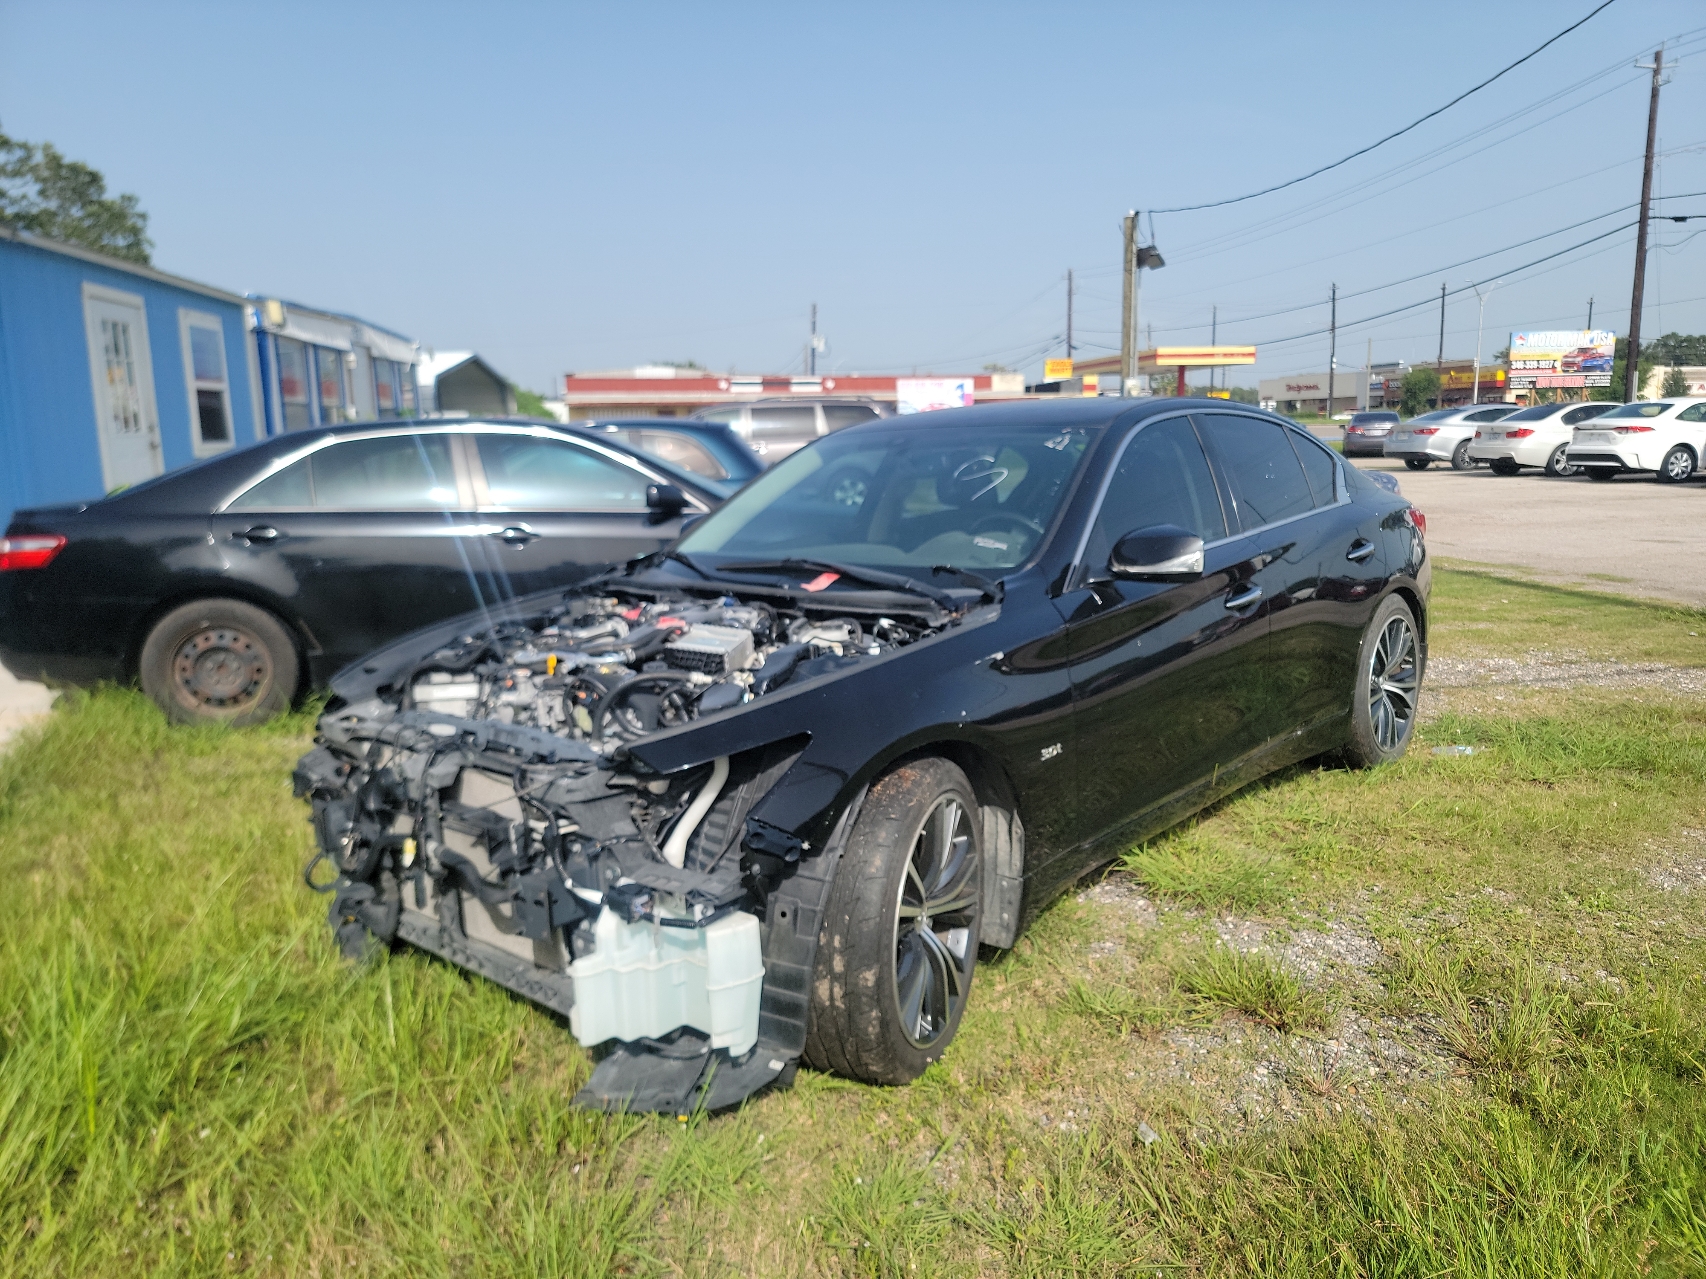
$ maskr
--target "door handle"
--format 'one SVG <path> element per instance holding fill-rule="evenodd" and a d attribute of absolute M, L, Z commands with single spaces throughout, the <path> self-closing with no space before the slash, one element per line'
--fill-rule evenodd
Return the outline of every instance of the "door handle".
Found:
<path fill-rule="evenodd" d="M 505 528 L 491 535 L 503 541 L 509 545 L 518 547 L 524 546 L 540 536 L 524 524 L 505 527 Z"/>
<path fill-rule="evenodd" d="M 1373 542 L 1366 539 L 1360 538 L 1353 542 L 1346 555 L 1347 560 L 1360 563 L 1373 555 L 1376 548 Z"/>
<path fill-rule="evenodd" d="M 1243 609 L 1257 602 L 1262 598 L 1264 593 L 1259 586 L 1251 584 L 1236 593 L 1228 596 L 1224 602 L 1225 609 L 1234 611 Z"/>
<path fill-rule="evenodd" d="M 257 525 L 244 530 L 232 532 L 231 538 L 249 543 L 270 543 L 279 539 L 282 535 L 279 530 L 271 526 Z"/>

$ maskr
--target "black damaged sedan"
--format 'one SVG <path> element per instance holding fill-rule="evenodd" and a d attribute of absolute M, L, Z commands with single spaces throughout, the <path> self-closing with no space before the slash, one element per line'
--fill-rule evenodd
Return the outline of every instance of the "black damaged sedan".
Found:
<path fill-rule="evenodd" d="M 976 407 L 851 427 L 785 459 L 664 551 L 574 588 L 521 600 L 494 618 L 441 625 L 384 649 L 342 674 L 295 785 L 311 801 L 319 851 L 305 878 L 330 897 L 330 920 L 350 954 L 381 941 L 424 948 L 565 1015 L 577 1040 L 601 1051 L 581 1104 L 678 1112 L 727 1105 L 790 1076 L 799 1061 L 874 1083 L 911 1081 L 947 1049 L 969 1001 L 980 947 L 1008 947 L 1051 896 L 1092 867 L 1274 768 L 1329 752 L 1360 768 L 1397 758 L 1411 735 L 1423 672 L 1430 574 L 1420 514 L 1281 418 L 1212 401 L 1095 399 Z"/>

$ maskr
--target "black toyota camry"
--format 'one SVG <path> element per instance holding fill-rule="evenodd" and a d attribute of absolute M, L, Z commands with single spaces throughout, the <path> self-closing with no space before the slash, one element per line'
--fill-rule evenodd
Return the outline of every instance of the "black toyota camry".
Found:
<path fill-rule="evenodd" d="M 439 954 L 567 1016 L 576 1039 L 603 1049 L 582 1104 L 676 1111 L 723 1106 L 790 1076 L 798 1060 L 876 1083 L 912 1080 L 950 1044 L 970 996 L 980 947 L 1007 947 L 1050 896 L 1097 864 L 1275 767 L 1327 753 L 1362 768 L 1397 758 L 1410 740 L 1423 672 L 1430 573 L 1421 514 L 1281 418 L 1212 401 L 1095 399 L 979 407 L 875 422 L 827 436 L 763 474 L 670 547 L 602 577 L 400 640 L 342 674 L 295 785 L 311 801 L 319 851 L 304 877 L 331 898 L 329 917 L 346 951 L 401 942 Z"/>
<path fill-rule="evenodd" d="M 17 511 L 0 542 L 0 660 L 18 677 L 79 683 L 136 678 L 174 719 L 249 723 L 269 717 L 372 648 L 435 621 L 571 582 L 665 545 L 677 536 L 684 518 L 703 513 L 740 485 L 674 466 L 629 444 L 528 420 L 460 420 L 353 424 L 292 433 L 161 477 L 97 501 Z"/>

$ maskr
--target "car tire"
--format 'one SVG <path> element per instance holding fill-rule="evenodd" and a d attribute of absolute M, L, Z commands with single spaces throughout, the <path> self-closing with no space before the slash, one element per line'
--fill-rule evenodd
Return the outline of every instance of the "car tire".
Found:
<path fill-rule="evenodd" d="M 1518 464 L 1502 459 L 1490 462 L 1490 468 L 1494 474 L 1502 476 L 1513 476 L 1519 474 L 1521 468 Z"/>
<path fill-rule="evenodd" d="M 1407 458 L 1404 465 L 1409 469 L 1415 471 L 1419 471 L 1427 469 L 1431 464 L 1432 459 L 1428 458 Z"/>
<path fill-rule="evenodd" d="M 1693 475 L 1696 467 L 1696 459 L 1692 449 L 1685 445 L 1678 445 L 1669 450 L 1661 462 L 1654 476 L 1660 483 L 1679 483 L 1685 481 Z"/>
<path fill-rule="evenodd" d="M 1609 481 L 1615 478 L 1619 472 L 1616 468 L 1608 467 L 1595 467 L 1591 466 L 1583 468 L 1591 480 L 1602 482 Z"/>
<path fill-rule="evenodd" d="M 1424 669 L 1416 621 L 1407 604 L 1398 596 L 1387 596 L 1364 631 L 1357 661 L 1350 736 L 1342 754 L 1353 768 L 1371 768 L 1394 761 L 1403 755 L 1414 729 Z"/>
<path fill-rule="evenodd" d="M 1549 456 L 1544 468 L 1547 475 L 1554 477 L 1568 477 L 1577 474 L 1581 468 L 1570 464 L 1567 457 L 1568 443 L 1558 445 Z"/>
<path fill-rule="evenodd" d="M 272 613 L 244 601 L 217 598 L 194 601 L 170 611 L 155 624 L 142 647 L 139 666 L 141 687 L 174 722 L 190 724 L 220 723 L 238 727 L 260 723 L 290 708 L 299 683 L 299 652 L 287 628 Z"/>
<path fill-rule="evenodd" d="M 915 1079 L 940 1056 L 956 1032 L 967 1001 L 977 956 L 982 883 L 979 811 L 971 785 L 958 767 L 942 758 L 924 758 L 900 765 L 870 787 L 842 854 L 820 929 L 804 1058 L 810 1066 L 869 1083 L 899 1085 Z M 933 914 L 919 910 L 920 904 L 935 906 Z"/>
<path fill-rule="evenodd" d="M 1475 469 L 1476 463 L 1469 455 L 1469 440 L 1464 440 L 1457 445 L 1450 458 L 1450 466 L 1457 471 L 1468 471 Z"/>

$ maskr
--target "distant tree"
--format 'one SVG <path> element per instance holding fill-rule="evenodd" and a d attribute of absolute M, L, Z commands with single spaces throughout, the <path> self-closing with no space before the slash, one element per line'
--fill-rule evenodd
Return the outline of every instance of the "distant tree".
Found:
<path fill-rule="evenodd" d="M 1667 369 L 1660 390 L 1660 394 L 1667 397 L 1680 396 L 1687 396 L 1689 392 L 1689 383 L 1681 367 L 1673 365 Z"/>
<path fill-rule="evenodd" d="M 1646 348 L 1657 364 L 1675 366 L 1706 366 L 1706 335 L 1684 335 L 1669 333 L 1648 344 Z"/>
<path fill-rule="evenodd" d="M 544 396 L 511 383 L 511 389 L 515 398 L 517 413 L 523 416 L 549 419 L 553 416 L 545 404 Z"/>
<path fill-rule="evenodd" d="M 1652 369 L 1656 366 L 1655 349 L 1659 343 L 1643 346 L 1639 363 L 1636 397 L 1626 394 L 1627 339 L 1619 337 L 1616 341 L 1614 363 L 1609 387 L 1592 388 L 1591 399 L 1598 401 L 1624 402 L 1632 398 L 1638 398 L 1640 386 L 1644 385 Z"/>
<path fill-rule="evenodd" d="M 68 159 L 50 143 L 35 144 L 18 141 L 0 132 L 0 222 L 32 234 L 93 249 L 127 260 L 147 265 L 153 244 L 146 234 L 147 218 L 134 194 L 108 197 L 104 176 L 88 165 Z"/>
<path fill-rule="evenodd" d="M 651 363 L 659 367 L 691 370 L 698 370 L 705 371 L 705 366 L 693 360 L 680 361 L 656 360 Z"/>
<path fill-rule="evenodd" d="M 1228 388 L 1231 401 L 1248 404 L 1259 404 L 1259 392 L 1254 388 L 1233 386 Z"/>
<path fill-rule="evenodd" d="M 1413 417 L 1424 411 L 1436 401 L 1440 390 L 1440 378 L 1435 370 L 1425 367 L 1412 367 L 1404 376 L 1400 385 L 1400 410 L 1405 417 Z"/>
<path fill-rule="evenodd" d="M 980 371 L 991 374 L 1012 372 L 1013 370 L 1004 364 L 1000 363 L 986 363 Z"/>

